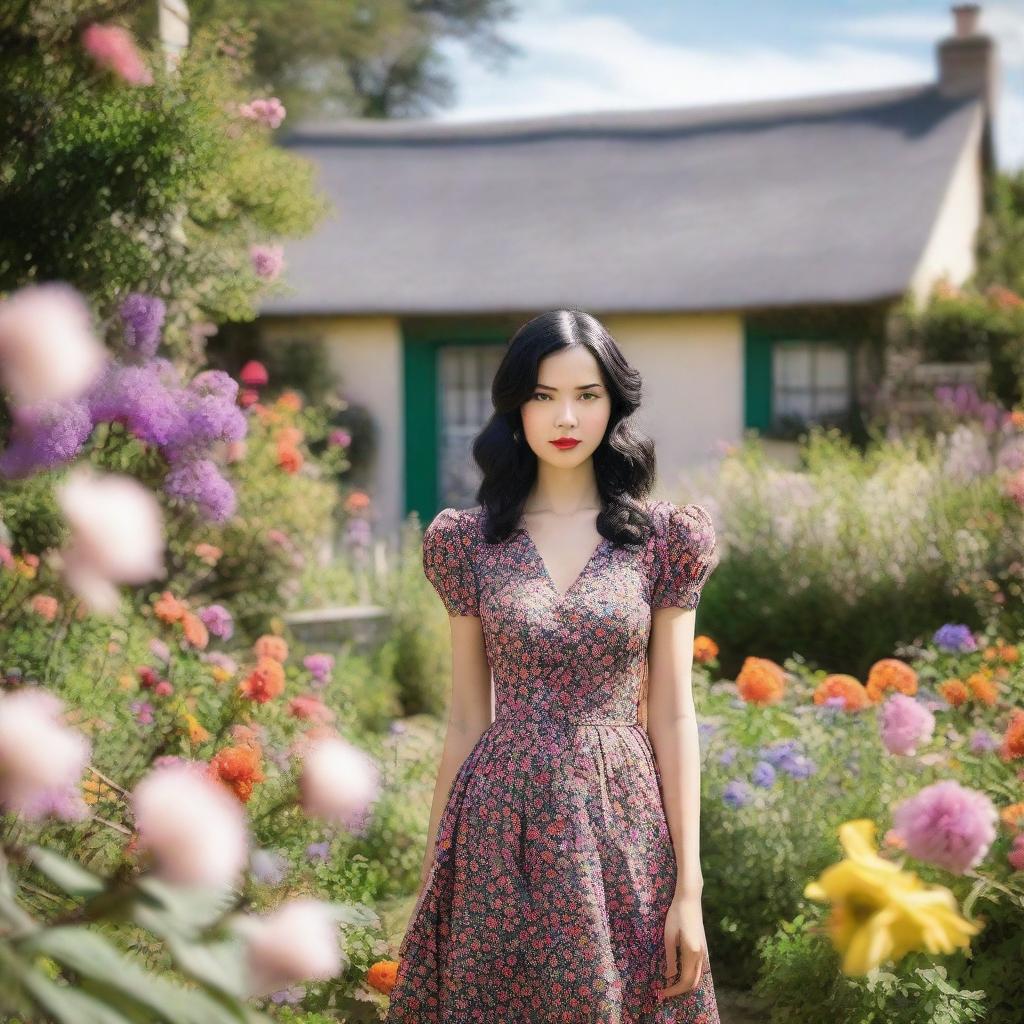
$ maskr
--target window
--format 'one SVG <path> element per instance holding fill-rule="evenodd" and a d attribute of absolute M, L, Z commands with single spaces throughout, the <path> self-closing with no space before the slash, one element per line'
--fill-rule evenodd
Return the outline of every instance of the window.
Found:
<path fill-rule="evenodd" d="M 830 343 L 807 341 L 776 341 L 772 347 L 772 413 L 775 421 L 795 421 L 807 423 L 841 417 L 851 410 L 851 385 L 849 352 L 846 346 Z"/>
<path fill-rule="evenodd" d="M 469 507 L 476 504 L 476 492 L 480 479 L 480 472 L 471 452 L 472 441 L 494 412 L 489 388 L 505 351 L 504 346 L 489 344 L 473 345 L 443 345 L 438 348 L 438 405 L 441 423 L 440 435 L 439 470 L 440 507 Z"/>

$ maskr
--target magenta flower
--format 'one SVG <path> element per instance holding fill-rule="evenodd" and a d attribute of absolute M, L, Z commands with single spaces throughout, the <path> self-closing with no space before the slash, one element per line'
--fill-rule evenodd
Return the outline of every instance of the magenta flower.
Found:
<path fill-rule="evenodd" d="M 903 694 L 895 694 L 886 701 L 882 708 L 881 723 L 882 740 L 886 748 L 890 753 L 898 755 L 913 755 L 918 745 L 930 739 L 934 732 L 935 720 L 933 713 L 913 699 Z"/>
<path fill-rule="evenodd" d="M 984 793 L 964 787 L 954 780 L 944 780 L 926 787 L 900 804 L 893 812 L 893 831 L 904 841 L 907 852 L 914 857 L 961 875 L 984 858 L 996 836 L 998 813 L 991 800 Z"/>
<path fill-rule="evenodd" d="M 149 85 L 153 83 L 153 75 L 142 59 L 131 33 L 124 28 L 116 25 L 92 23 L 82 32 L 82 44 L 87 53 L 101 66 L 111 71 L 127 83 L 133 85 Z"/>
<path fill-rule="evenodd" d="M 323 653 L 314 653 L 303 658 L 303 666 L 311 673 L 317 683 L 322 685 L 328 682 L 333 671 L 335 660 L 332 655 Z"/>
<path fill-rule="evenodd" d="M 230 639 L 233 634 L 234 624 L 230 613 L 223 605 L 216 604 L 205 607 L 199 611 L 199 617 L 210 633 L 222 639 Z"/>
<path fill-rule="evenodd" d="M 1024 871 L 1024 832 L 1015 837 L 1012 847 L 1008 855 L 1009 864 L 1017 871 Z"/>
<path fill-rule="evenodd" d="M 153 723 L 154 719 L 154 707 L 151 703 L 144 701 L 134 701 L 130 703 L 130 708 L 139 724 L 144 725 L 149 725 Z"/>
<path fill-rule="evenodd" d="M 349 446 L 351 442 L 351 436 L 350 432 L 342 428 L 338 428 L 331 431 L 328 437 L 329 444 L 334 446 L 345 447 Z"/>
<path fill-rule="evenodd" d="M 260 277 L 266 280 L 273 280 L 278 276 L 284 265 L 283 254 L 283 249 L 281 245 L 253 244 L 250 248 L 250 257 L 254 271 Z"/>

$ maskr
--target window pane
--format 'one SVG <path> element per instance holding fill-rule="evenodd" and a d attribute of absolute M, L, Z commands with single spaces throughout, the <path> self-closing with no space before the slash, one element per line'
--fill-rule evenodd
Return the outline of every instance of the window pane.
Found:
<path fill-rule="evenodd" d="M 848 357 L 845 349 L 835 346 L 823 346 L 818 346 L 815 356 L 815 374 L 816 386 L 820 388 L 829 388 L 844 389 L 848 382 Z"/>
<path fill-rule="evenodd" d="M 808 388 L 812 385 L 811 347 L 808 343 L 798 342 L 778 342 L 773 347 L 773 371 L 776 386 L 782 388 Z"/>

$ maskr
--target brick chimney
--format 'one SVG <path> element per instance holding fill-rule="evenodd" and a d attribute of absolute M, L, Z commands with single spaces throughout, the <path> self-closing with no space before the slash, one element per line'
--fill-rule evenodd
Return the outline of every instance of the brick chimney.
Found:
<path fill-rule="evenodd" d="M 951 9 L 955 23 L 954 34 L 942 40 L 938 47 L 938 84 L 940 92 L 951 97 L 982 96 L 985 100 L 989 119 L 994 118 L 998 87 L 998 64 L 996 43 L 991 37 L 979 31 L 978 25 L 981 11 L 980 4 L 970 3 L 954 5 Z"/>

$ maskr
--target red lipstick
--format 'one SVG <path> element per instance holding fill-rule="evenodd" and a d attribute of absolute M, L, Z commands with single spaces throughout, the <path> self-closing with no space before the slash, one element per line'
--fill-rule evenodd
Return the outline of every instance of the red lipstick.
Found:
<path fill-rule="evenodd" d="M 580 443 L 580 439 L 564 437 L 555 440 L 551 442 L 552 444 L 560 449 L 567 450 L 574 448 Z"/>

